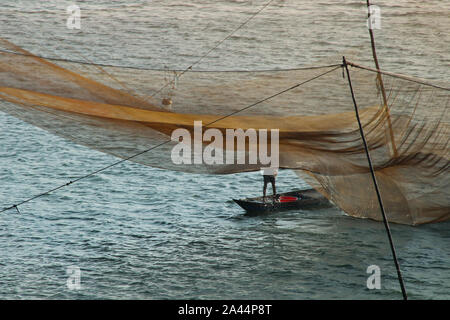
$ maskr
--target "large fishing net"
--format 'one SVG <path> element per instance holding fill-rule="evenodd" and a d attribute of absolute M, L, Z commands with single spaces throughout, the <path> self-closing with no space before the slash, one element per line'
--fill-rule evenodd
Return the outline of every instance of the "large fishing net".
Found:
<path fill-rule="evenodd" d="M 173 163 L 172 150 L 179 142 L 170 140 L 173 131 L 182 128 L 188 130 L 195 140 L 194 121 L 201 121 L 204 129 L 215 128 L 225 135 L 227 129 L 279 129 L 279 167 L 294 170 L 314 188 L 323 194 L 349 215 L 378 220 L 382 219 L 355 113 L 348 82 L 339 60 L 330 65 L 292 70 L 243 72 L 207 72 L 158 70 L 105 66 L 59 60 L 50 60 L 35 56 L 5 40 L 0 40 L 0 110 L 41 128 L 85 146 L 149 166 L 192 173 L 225 174 L 260 170 L 261 163 L 252 164 L 226 163 L 201 164 Z M 449 116 L 447 111 L 450 91 L 441 85 L 431 85 L 420 80 L 383 72 L 382 77 L 387 105 L 385 105 L 377 71 L 360 66 L 355 64 L 350 71 L 354 91 L 371 156 L 389 221 L 406 224 L 418 224 L 442 221 L 450 218 L 449 169 Z M 244 150 L 236 150 L 235 157 L 241 152 L 248 158 L 253 142 L 249 138 Z M 200 142 L 202 154 L 210 142 Z"/>

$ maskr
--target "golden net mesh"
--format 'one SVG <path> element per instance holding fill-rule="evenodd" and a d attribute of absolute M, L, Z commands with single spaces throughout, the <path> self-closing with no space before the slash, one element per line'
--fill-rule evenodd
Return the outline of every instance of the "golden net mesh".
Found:
<path fill-rule="evenodd" d="M 174 129 L 184 128 L 193 133 L 194 121 L 201 121 L 208 128 L 215 128 L 223 132 L 229 129 L 279 129 L 279 164 L 281 168 L 293 169 L 313 187 L 322 193 L 350 216 L 382 220 L 354 111 L 347 80 L 338 65 L 290 70 L 242 72 L 188 72 L 179 77 L 173 72 L 176 85 L 170 83 L 167 87 L 167 71 L 150 70 L 76 63 L 67 61 L 51 61 L 35 56 L 5 40 L 0 41 L 0 110 L 60 136 L 124 159 L 168 140 Z M 407 224 L 420 224 L 450 219 L 448 177 L 449 151 L 449 118 L 447 110 L 450 93 L 448 89 L 428 85 L 415 80 L 384 74 L 383 78 L 389 108 L 385 108 L 376 79 L 377 72 L 355 67 L 350 70 L 360 114 L 389 221 Z M 259 170 L 260 164 L 175 164 L 171 159 L 171 151 L 178 142 L 173 141 L 131 159 L 138 163 L 166 169 L 195 173 L 224 174 Z M 298 84 L 302 85 L 260 103 L 254 103 Z"/>

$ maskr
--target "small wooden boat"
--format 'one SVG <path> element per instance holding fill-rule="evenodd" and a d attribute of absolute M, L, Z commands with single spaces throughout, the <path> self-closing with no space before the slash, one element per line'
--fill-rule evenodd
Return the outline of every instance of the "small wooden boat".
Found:
<path fill-rule="evenodd" d="M 298 190 L 280 194 L 278 198 L 273 197 L 272 195 L 266 197 L 266 201 L 261 197 L 249 198 L 237 200 L 238 199 L 233 199 L 236 203 L 248 212 L 253 213 L 264 213 L 289 210 L 297 209 L 301 209 L 322 206 L 332 206 L 328 199 L 314 189 L 308 189 L 306 190 Z"/>

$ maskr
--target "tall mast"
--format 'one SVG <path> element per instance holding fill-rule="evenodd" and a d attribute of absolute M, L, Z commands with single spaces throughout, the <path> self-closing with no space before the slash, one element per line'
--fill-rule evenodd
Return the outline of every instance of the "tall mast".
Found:
<path fill-rule="evenodd" d="M 371 41 L 372 51 L 373 57 L 377 71 L 378 71 L 377 78 L 382 94 L 384 106 L 384 109 L 386 113 L 388 124 L 388 128 L 391 141 L 392 148 L 394 157 L 397 157 L 398 154 L 395 142 L 391 121 L 387 100 L 385 89 L 381 73 L 376 51 L 374 35 L 371 21 L 370 2 L 371 1 L 367 0 L 369 33 Z"/>

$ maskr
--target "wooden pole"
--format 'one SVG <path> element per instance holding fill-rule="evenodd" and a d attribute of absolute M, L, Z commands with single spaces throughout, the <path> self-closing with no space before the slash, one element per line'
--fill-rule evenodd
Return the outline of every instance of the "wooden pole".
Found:
<path fill-rule="evenodd" d="M 384 107 L 387 117 L 389 133 L 394 157 L 398 157 L 398 154 L 395 142 L 389 110 L 387 100 L 385 89 L 381 73 L 376 51 L 374 35 L 372 27 L 371 19 L 370 6 L 370 2 L 371 1 L 367 0 L 368 16 L 368 26 L 372 49 L 372 53 L 376 68 L 378 72 L 377 77 L 378 82 L 381 90 L 383 99 Z"/>
<path fill-rule="evenodd" d="M 360 120 L 358 108 L 354 94 L 353 88 L 347 63 L 345 57 L 343 57 L 343 65 L 346 71 L 350 90 L 354 106 L 356 118 L 358 123 L 361 137 L 365 150 L 368 163 L 372 178 L 380 208 L 383 219 L 384 225 L 387 233 L 392 254 L 396 269 L 399 282 L 404 300 L 408 299 L 399 263 L 397 257 L 396 252 L 391 233 L 388 220 L 385 211 L 378 185 L 375 173 L 373 167 L 368 146 L 366 141 L 364 132 L 363 127 Z"/>

